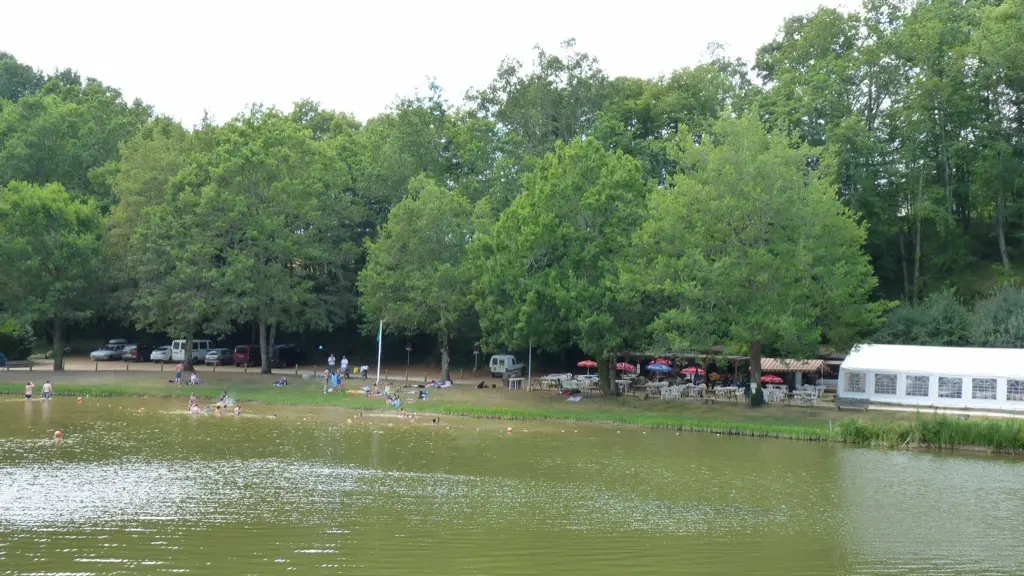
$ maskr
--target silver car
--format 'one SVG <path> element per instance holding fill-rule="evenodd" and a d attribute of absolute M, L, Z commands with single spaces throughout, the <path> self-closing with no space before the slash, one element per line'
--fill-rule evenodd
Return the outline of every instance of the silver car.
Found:
<path fill-rule="evenodd" d="M 114 339 L 109 341 L 103 348 L 94 351 L 90 353 L 90 359 L 94 361 L 110 361 L 122 359 L 123 352 L 127 344 L 125 340 Z"/>
<path fill-rule="evenodd" d="M 150 355 L 150 360 L 153 362 L 166 363 L 171 361 L 171 346 L 162 346 L 154 349 Z"/>
<path fill-rule="evenodd" d="M 205 357 L 205 364 L 210 365 L 231 365 L 233 362 L 233 354 L 232 350 L 224 348 L 217 348 L 209 351 Z"/>

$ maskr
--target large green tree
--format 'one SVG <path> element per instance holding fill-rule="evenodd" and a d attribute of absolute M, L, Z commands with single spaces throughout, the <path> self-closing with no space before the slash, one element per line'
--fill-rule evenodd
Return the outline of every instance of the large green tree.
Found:
<path fill-rule="evenodd" d="M 391 211 L 377 238 L 366 245 L 367 261 L 359 276 L 360 308 L 367 326 L 374 329 L 381 320 L 388 332 L 404 334 L 424 333 L 436 337 L 440 345 L 442 380 L 450 379 L 449 341 L 463 330 L 472 310 L 470 298 L 471 274 L 466 258 L 467 248 L 473 236 L 473 211 L 468 201 L 457 191 L 448 191 L 422 175 L 410 183 L 408 195 Z"/>
<path fill-rule="evenodd" d="M 89 320 L 100 305 L 106 279 L 101 246 L 102 223 L 99 211 L 94 202 L 75 199 L 59 184 L 40 186 L 23 182 L 12 182 L 0 189 L 0 278 L 0 301 L 4 305 L 3 313 L 14 318 L 45 325 L 50 331 L 53 343 L 54 370 L 63 370 L 63 345 L 67 324 Z"/>
<path fill-rule="evenodd" d="M 531 344 L 555 352 L 571 342 L 599 360 L 599 375 L 604 391 L 615 393 L 610 377 L 617 352 L 630 342 L 635 315 L 635 299 L 620 287 L 620 268 L 633 231 L 642 223 L 648 189 L 639 162 L 624 154 L 605 150 L 595 139 L 557 145 L 525 179 L 523 192 L 475 246 L 475 301 L 486 343 L 493 349 L 501 346 L 516 349 Z"/>
<path fill-rule="evenodd" d="M 863 247 L 866 232 L 838 200 L 829 170 L 808 161 L 819 154 L 805 147 L 795 147 L 787 137 L 769 136 L 753 118 L 719 121 L 709 141 L 698 147 L 688 140 L 680 140 L 679 157 L 680 170 L 668 185 L 652 194 L 647 205 L 650 217 L 636 236 L 635 255 L 630 261 L 634 275 L 643 275 L 646 281 L 636 284 L 659 300 L 664 306 L 650 327 L 653 338 L 675 349 L 708 349 L 714 344 L 725 344 L 730 351 L 746 351 L 751 360 L 752 377 L 759 380 L 762 349 L 813 356 L 823 342 L 842 348 L 873 327 L 881 310 L 868 300 L 876 282 Z"/>
<path fill-rule="evenodd" d="M 212 149 L 195 157 L 195 165 L 184 171 L 198 176 L 203 196 L 218 214 L 207 231 L 222 267 L 214 282 L 217 293 L 232 298 L 229 308 L 238 322 L 254 322 L 259 329 L 264 373 L 270 373 L 270 327 L 298 330 L 310 328 L 328 329 L 348 320 L 355 302 L 353 265 L 359 251 L 354 239 L 365 214 L 357 201 L 332 185 L 337 181 L 326 144 L 314 139 L 312 132 L 274 109 L 253 108 L 214 132 Z"/>

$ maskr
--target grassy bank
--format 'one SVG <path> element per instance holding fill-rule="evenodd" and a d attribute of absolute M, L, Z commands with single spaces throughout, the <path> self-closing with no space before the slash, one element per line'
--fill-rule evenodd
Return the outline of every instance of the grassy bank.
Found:
<path fill-rule="evenodd" d="M 630 425 L 653 428 L 763 437 L 842 442 L 848 444 L 899 447 L 979 448 L 1003 452 L 1024 452 L 1024 422 L 1014 419 L 957 418 L 931 414 L 871 411 L 855 415 L 826 407 L 771 405 L 753 409 L 743 404 L 646 401 L 634 398 L 588 398 L 578 403 L 569 403 L 555 394 L 543 392 L 514 392 L 458 386 L 445 390 L 430 390 L 429 401 L 403 405 L 408 411 L 457 416 L 511 420 L 549 420 Z M 123 374 L 65 373 L 56 382 L 56 395 L 101 397 L 136 396 L 185 400 L 193 392 L 204 402 L 215 402 L 226 389 L 238 402 L 298 406 L 333 406 L 362 410 L 387 410 L 382 399 L 368 399 L 360 394 L 340 393 L 322 394 L 319 381 L 300 380 L 287 387 L 275 388 L 269 385 L 267 376 L 231 374 L 208 375 L 210 380 L 200 387 L 182 387 L 166 383 L 166 376 L 158 377 Z M 0 394 L 23 394 L 24 383 L 5 373 L 0 379 Z"/>

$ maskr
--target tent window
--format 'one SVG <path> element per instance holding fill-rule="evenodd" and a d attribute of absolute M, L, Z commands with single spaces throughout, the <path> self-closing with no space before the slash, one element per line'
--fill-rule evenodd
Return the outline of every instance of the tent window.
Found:
<path fill-rule="evenodd" d="M 939 377 L 939 398 L 962 398 L 962 378 L 952 377 Z"/>
<path fill-rule="evenodd" d="M 875 373 L 874 393 L 878 394 L 891 395 L 896 395 L 897 378 L 896 374 L 888 373 Z"/>
<path fill-rule="evenodd" d="M 1024 402 L 1024 380 L 1007 380 L 1007 401 Z"/>
<path fill-rule="evenodd" d="M 905 394 L 906 396 L 929 397 L 930 377 L 917 375 L 918 376 L 906 376 L 906 387 Z"/>
<path fill-rule="evenodd" d="M 996 400 L 997 396 L 996 389 L 996 379 L 986 378 L 973 378 L 972 394 L 972 398 L 976 400 Z"/>
<path fill-rule="evenodd" d="M 866 390 L 865 385 L 865 374 L 861 372 L 846 372 L 846 391 L 853 393 L 865 393 Z"/>

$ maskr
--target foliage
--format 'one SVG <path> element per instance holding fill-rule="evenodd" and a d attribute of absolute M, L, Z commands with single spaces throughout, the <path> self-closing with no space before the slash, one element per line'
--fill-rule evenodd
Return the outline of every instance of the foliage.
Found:
<path fill-rule="evenodd" d="M 922 304 L 916 305 L 903 304 L 887 313 L 884 323 L 874 338 L 876 342 L 882 343 L 912 345 L 967 346 L 972 344 L 972 319 L 968 309 L 951 289 L 930 295 Z"/>
<path fill-rule="evenodd" d="M 1007 284 L 997 289 L 987 298 L 977 303 L 971 316 L 972 342 L 975 346 L 1007 348 L 1024 348 L 1024 290 L 1018 285 Z"/>
<path fill-rule="evenodd" d="M 62 370 L 63 337 L 66 324 L 85 321 L 92 317 L 100 303 L 106 279 L 104 273 L 100 240 L 103 225 L 95 202 L 75 199 L 59 184 L 40 186 L 23 182 L 12 182 L 0 189 L 0 264 L 0 302 L 4 303 L 6 317 L 25 322 L 45 324 L 51 331 L 54 347 L 54 370 Z"/>
<path fill-rule="evenodd" d="M 0 353 L 2 353 L 10 360 L 23 360 L 28 358 L 31 353 L 34 342 L 34 335 L 30 325 L 19 322 L 13 319 L 0 322 Z"/>
<path fill-rule="evenodd" d="M 858 334 L 872 327 L 881 309 L 867 300 L 876 283 L 863 248 L 865 231 L 835 198 L 835 190 L 825 169 L 809 169 L 807 159 L 817 155 L 806 147 L 793 147 L 787 139 L 766 134 L 754 120 L 729 120 L 718 122 L 709 143 L 697 147 L 687 140 L 678 147 L 680 170 L 669 185 L 652 194 L 647 205 L 650 217 L 636 236 L 633 275 L 644 279 L 634 284 L 660 302 L 659 314 L 651 326 L 652 336 L 671 350 L 705 349 L 722 342 L 730 349 L 750 351 L 754 382 L 759 378 L 759 355 L 762 346 L 789 353 L 813 355 L 823 340 L 840 347 L 852 344 Z"/>
<path fill-rule="evenodd" d="M 622 153 L 605 151 L 594 139 L 557 145 L 554 152 L 545 156 L 525 181 L 525 190 L 501 216 L 497 223 L 474 244 L 478 276 L 474 286 L 476 306 L 489 349 L 521 348 L 531 343 L 541 349 L 557 350 L 570 340 L 586 353 L 602 359 L 599 368 L 603 385 L 608 389 L 608 363 L 613 360 L 610 355 L 630 340 L 635 308 L 632 295 L 620 289 L 619 270 L 633 230 L 642 223 L 646 190 L 639 163 Z"/>
<path fill-rule="evenodd" d="M 471 310 L 470 294 L 471 278 L 465 255 L 474 232 L 471 205 L 456 191 L 447 191 L 423 175 L 412 180 L 408 194 L 391 212 L 377 239 L 366 243 L 367 261 L 359 276 L 360 306 L 368 329 L 375 329 L 378 321 L 383 321 L 388 331 L 405 334 L 426 333 L 435 337 L 440 341 L 442 358 L 442 379 L 450 379 L 448 340 L 462 331 Z"/>

